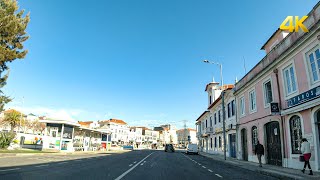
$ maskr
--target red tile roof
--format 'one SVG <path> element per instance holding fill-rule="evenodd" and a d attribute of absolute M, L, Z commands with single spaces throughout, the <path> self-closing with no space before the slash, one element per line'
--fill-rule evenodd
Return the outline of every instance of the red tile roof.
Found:
<path fill-rule="evenodd" d="M 83 126 L 88 126 L 92 123 L 94 122 L 92 121 L 78 121 L 79 124 Z"/>
<path fill-rule="evenodd" d="M 110 123 L 110 122 L 118 124 L 127 125 L 127 123 L 122 120 L 118 119 L 112 119 L 108 120 L 103 120 L 98 122 L 109 123 Z"/>

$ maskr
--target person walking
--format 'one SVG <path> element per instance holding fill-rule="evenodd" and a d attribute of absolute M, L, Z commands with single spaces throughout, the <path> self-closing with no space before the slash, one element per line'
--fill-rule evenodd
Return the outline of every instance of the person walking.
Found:
<path fill-rule="evenodd" d="M 311 155 L 310 144 L 307 140 L 306 138 L 302 138 L 301 151 L 302 155 L 303 153 L 304 161 L 304 166 L 303 170 L 300 170 L 304 173 L 305 173 L 305 169 L 308 164 L 308 167 L 310 171 L 309 175 L 313 175 L 313 174 L 310 164 L 309 159 L 310 161 Z"/>
<path fill-rule="evenodd" d="M 264 146 L 258 141 L 256 145 L 255 146 L 255 153 L 257 156 L 259 162 L 259 166 L 262 167 L 261 158 L 262 155 L 264 155 Z"/>

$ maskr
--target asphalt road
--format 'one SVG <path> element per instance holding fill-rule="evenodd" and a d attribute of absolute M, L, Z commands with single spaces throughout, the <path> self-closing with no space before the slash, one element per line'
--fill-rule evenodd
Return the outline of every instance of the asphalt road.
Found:
<path fill-rule="evenodd" d="M 143 150 L 117 154 L 119 153 L 90 155 L 68 156 L 61 156 L 49 155 L 38 157 L 16 157 L 6 158 L 13 160 L 0 159 L 0 163 L 7 160 L 7 165 L 0 166 L 0 180 L 38 180 L 42 179 L 55 180 L 80 180 L 84 179 L 93 180 L 98 179 L 109 180 L 130 180 L 167 179 L 171 180 L 184 179 L 182 180 L 192 179 L 275 179 L 274 178 L 258 174 L 254 172 L 216 161 L 197 155 L 186 155 L 180 152 L 171 153 L 167 153 L 163 151 L 156 151 Z M 21 164 L 19 165 L 12 165 L 14 164 Z"/>

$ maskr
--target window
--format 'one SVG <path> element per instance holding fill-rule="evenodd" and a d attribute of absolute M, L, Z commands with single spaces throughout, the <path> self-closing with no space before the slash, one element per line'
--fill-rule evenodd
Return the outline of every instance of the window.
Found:
<path fill-rule="evenodd" d="M 202 122 L 202 130 L 204 130 L 204 122 Z"/>
<path fill-rule="evenodd" d="M 214 124 L 216 124 L 217 120 L 216 122 L 217 118 L 217 114 L 215 113 L 214 113 Z"/>
<path fill-rule="evenodd" d="M 296 86 L 296 82 L 294 72 L 293 66 L 291 64 L 290 66 L 284 69 L 284 77 L 286 89 L 287 94 L 290 94 L 296 92 L 297 88 Z"/>
<path fill-rule="evenodd" d="M 268 82 L 264 83 L 264 95 L 265 105 L 269 105 L 273 100 L 272 91 L 271 81 L 266 81 Z"/>
<path fill-rule="evenodd" d="M 207 119 L 206 121 L 206 129 L 207 127 Z"/>
<path fill-rule="evenodd" d="M 292 150 L 292 154 L 299 154 L 300 152 L 299 148 L 302 137 L 301 123 L 300 118 L 300 117 L 296 115 L 292 117 L 291 117 L 289 121 L 290 125 L 291 143 Z"/>
<path fill-rule="evenodd" d="M 245 101 L 244 97 L 241 97 L 240 100 L 240 109 L 239 107 L 241 115 L 245 115 Z"/>
<path fill-rule="evenodd" d="M 209 100 L 211 105 L 212 101 L 212 97 L 210 96 L 209 98 L 211 99 Z"/>
<path fill-rule="evenodd" d="M 249 93 L 250 103 L 250 110 L 251 112 L 256 111 L 256 95 L 254 90 Z"/>
<path fill-rule="evenodd" d="M 210 139 L 210 145 L 212 150 L 213 147 L 212 142 L 213 142 L 211 137 Z"/>
<path fill-rule="evenodd" d="M 308 62 L 309 66 L 310 74 L 311 72 L 312 82 L 315 82 L 319 80 L 320 72 L 320 54 L 319 49 L 315 49 L 317 50 L 313 51 L 307 55 Z"/>
<path fill-rule="evenodd" d="M 255 149 L 255 145 L 257 145 L 258 139 L 258 131 L 256 126 L 253 126 L 252 129 L 252 149 L 254 154 Z"/>
<path fill-rule="evenodd" d="M 221 114 L 219 109 L 218 114 L 218 122 L 221 122 Z"/>
<path fill-rule="evenodd" d="M 235 100 L 232 100 L 231 102 L 231 106 L 232 110 L 231 113 L 233 117 L 235 114 Z"/>
<path fill-rule="evenodd" d="M 210 127 L 212 127 L 212 117 L 210 115 Z"/>
<path fill-rule="evenodd" d="M 219 136 L 219 148 L 221 148 L 221 136 Z"/>
<path fill-rule="evenodd" d="M 229 118 L 235 115 L 235 101 L 233 100 L 229 103 L 228 103 L 227 107 L 228 105 L 228 118 Z"/>
<path fill-rule="evenodd" d="M 228 118 L 231 117 L 231 112 L 232 114 L 231 109 L 232 111 L 231 103 L 229 103 L 227 104 L 228 110 Z"/>
<path fill-rule="evenodd" d="M 217 146 L 217 139 L 216 136 L 214 142 L 215 140 L 215 149 Z"/>

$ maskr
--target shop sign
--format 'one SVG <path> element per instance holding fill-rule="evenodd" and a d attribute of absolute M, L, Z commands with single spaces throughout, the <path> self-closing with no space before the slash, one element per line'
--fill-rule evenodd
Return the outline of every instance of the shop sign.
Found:
<path fill-rule="evenodd" d="M 291 98 L 286 101 L 287 103 L 287 108 L 289 108 L 299 104 L 303 103 L 307 101 L 315 98 L 319 96 L 320 96 L 320 86 L 316 87 L 307 91 L 296 96 Z"/>

